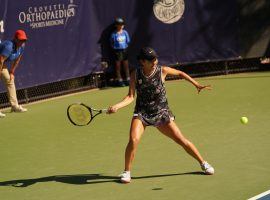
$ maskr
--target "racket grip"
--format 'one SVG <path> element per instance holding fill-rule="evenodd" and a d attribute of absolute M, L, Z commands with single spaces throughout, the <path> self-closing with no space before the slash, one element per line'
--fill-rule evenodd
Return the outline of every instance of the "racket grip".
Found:
<path fill-rule="evenodd" d="M 108 113 L 108 109 L 102 109 L 101 112 L 104 113 Z"/>

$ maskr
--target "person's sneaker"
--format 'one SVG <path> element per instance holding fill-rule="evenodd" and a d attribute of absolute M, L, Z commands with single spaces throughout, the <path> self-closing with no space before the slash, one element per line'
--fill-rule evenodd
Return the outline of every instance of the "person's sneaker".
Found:
<path fill-rule="evenodd" d="M 6 115 L 0 111 L 0 118 L 4 118 Z"/>
<path fill-rule="evenodd" d="M 265 57 L 260 59 L 262 65 L 263 64 L 270 64 L 270 58 L 267 58 Z"/>
<path fill-rule="evenodd" d="M 124 83 L 125 86 L 129 86 L 130 82 L 130 80 L 125 80 Z"/>
<path fill-rule="evenodd" d="M 117 81 L 117 86 L 120 87 L 124 87 L 125 85 L 123 81 Z"/>
<path fill-rule="evenodd" d="M 121 182 L 124 183 L 130 183 L 131 181 L 131 176 L 130 171 L 124 171 L 123 173 L 119 175 L 120 179 Z"/>
<path fill-rule="evenodd" d="M 26 112 L 27 110 L 28 109 L 24 108 L 20 105 L 16 106 L 12 106 L 11 108 L 11 112 Z"/>
<path fill-rule="evenodd" d="M 214 173 L 214 168 L 209 164 L 205 161 L 201 164 L 201 167 L 205 174 L 209 175 L 213 175 Z"/>

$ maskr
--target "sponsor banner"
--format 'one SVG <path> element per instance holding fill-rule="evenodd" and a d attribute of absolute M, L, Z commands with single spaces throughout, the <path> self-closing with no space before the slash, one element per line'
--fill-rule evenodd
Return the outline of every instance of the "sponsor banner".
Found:
<path fill-rule="evenodd" d="M 230 0 L 221 3 L 214 0 L 197 1 L 193 0 L 155 0 L 151 1 L 139 0 L 116 0 L 112 3 L 107 0 L 34 0 L 30 1 L 0 0 L 0 40 L 12 39 L 14 32 L 18 29 L 25 30 L 29 39 L 26 44 L 23 58 L 16 72 L 16 82 L 17 88 L 24 88 L 86 75 L 94 72 L 101 71 L 104 63 L 113 66 L 113 55 L 109 39 L 111 33 L 114 29 L 113 22 L 114 18 L 121 17 L 125 20 L 125 28 L 132 39 L 128 49 L 129 59 L 132 66 L 137 65 L 136 54 L 142 46 L 152 46 L 158 52 L 160 64 L 170 64 L 180 62 L 192 62 L 237 57 L 239 53 L 237 43 L 237 6 L 235 0 Z M 0 91 L 4 91 L 3 84 L 0 84 Z"/>
<path fill-rule="evenodd" d="M 76 9 L 77 5 L 76 4 L 75 5 L 73 0 L 68 1 L 60 3 L 60 2 L 56 4 L 44 4 L 44 3 L 34 6 L 28 6 L 26 10 L 22 10 L 18 15 L 18 19 L 21 24 L 26 24 L 30 26 L 30 28 L 35 29 L 53 26 L 62 26 L 60 25 L 66 26 L 67 23 L 69 19 L 70 19 L 76 15 Z"/>

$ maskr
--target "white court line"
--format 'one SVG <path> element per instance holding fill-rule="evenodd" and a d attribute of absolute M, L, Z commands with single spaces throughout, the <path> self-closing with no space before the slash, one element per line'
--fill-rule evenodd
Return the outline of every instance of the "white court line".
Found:
<path fill-rule="evenodd" d="M 269 194 L 270 194 L 270 190 L 267 191 L 262 193 L 247 200 L 256 200 Z"/>

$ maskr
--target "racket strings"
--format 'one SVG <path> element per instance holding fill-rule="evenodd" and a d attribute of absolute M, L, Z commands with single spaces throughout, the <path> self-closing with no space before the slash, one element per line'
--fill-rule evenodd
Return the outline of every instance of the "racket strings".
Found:
<path fill-rule="evenodd" d="M 73 105 L 71 106 L 70 106 L 68 111 L 69 117 L 72 122 L 77 125 L 84 125 L 88 124 L 91 120 L 92 116 L 92 114 L 85 106 L 81 105 Z"/>
<path fill-rule="evenodd" d="M 68 107 L 67 112 L 69 120 L 75 125 L 82 126 L 89 124 L 96 116 L 102 113 L 107 113 L 107 109 L 102 109 L 100 110 L 92 108 L 82 103 L 74 103 Z"/>

